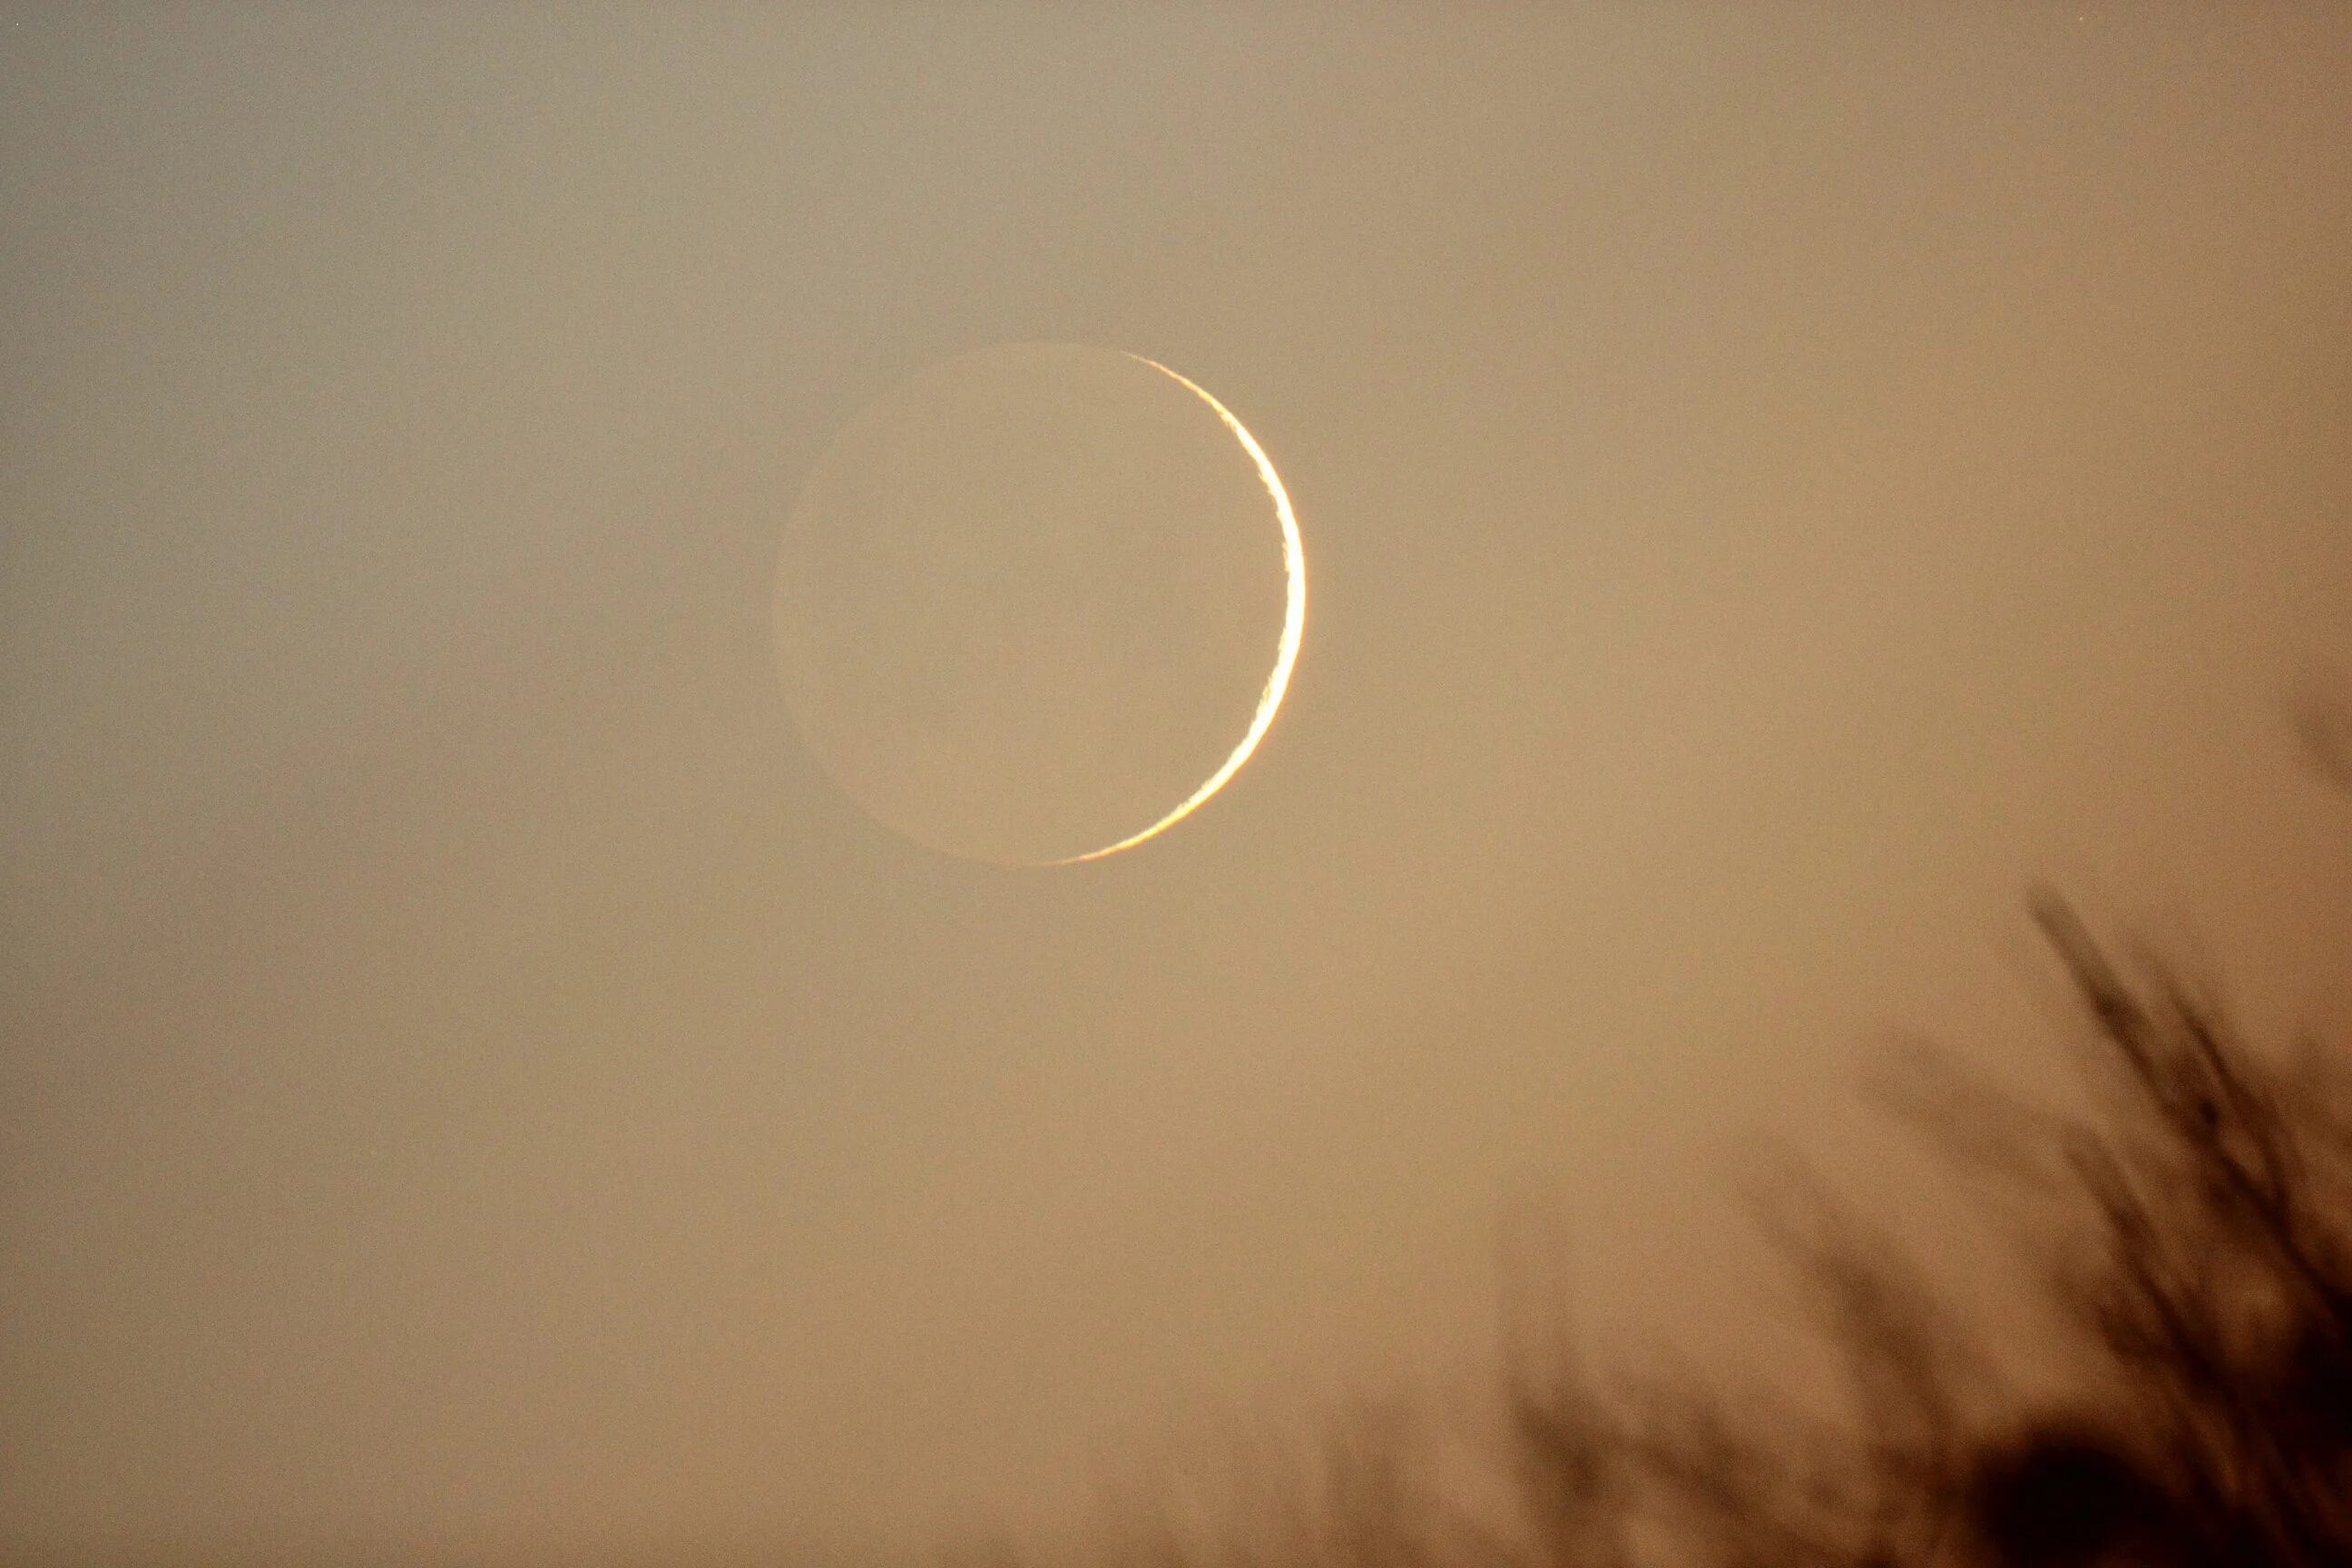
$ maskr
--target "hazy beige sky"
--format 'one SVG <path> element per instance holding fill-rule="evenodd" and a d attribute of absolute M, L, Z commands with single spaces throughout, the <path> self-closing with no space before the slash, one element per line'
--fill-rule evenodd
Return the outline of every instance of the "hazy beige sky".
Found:
<path fill-rule="evenodd" d="M 15 1561 L 579 1561 L 691 1547 L 859 1552 L 923 1540 L 982 1509 L 1048 1516 L 1167 1430 L 1474 1357 L 1490 1325 L 1498 1217 L 1548 1203 L 1570 1237 L 1573 1306 L 1601 1345 L 1748 1342 L 1722 1292 L 1769 1290 L 1731 1184 L 1750 1139 L 1781 1135 L 1904 1215 L 1937 1201 L 1848 1094 L 1875 1032 L 1932 1026 L 2024 1082 L 2050 1074 L 2054 994 L 2017 902 L 2033 875 L 2203 951 L 2259 1020 L 2351 1021 L 2352 824 L 2294 763 L 2281 693 L 2308 664 L 2352 652 L 2352 15 L 2335 5 L 2125 5 L 1328 7 L 6 7 L 0 26 L 0 1553 Z M 780 530 L 819 456 L 872 399 L 948 356 L 1016 339 L 1085 342 L 1163 360 L 1227 402 L 1281 466 L 1314 574 L 1307 646 L 1280 721 L 1229 789 L 1164 839 L 1096 867 L 1022 873 L 947 859 L 878 828 L 804 752 L 779 689 L 769 629 Z"/>

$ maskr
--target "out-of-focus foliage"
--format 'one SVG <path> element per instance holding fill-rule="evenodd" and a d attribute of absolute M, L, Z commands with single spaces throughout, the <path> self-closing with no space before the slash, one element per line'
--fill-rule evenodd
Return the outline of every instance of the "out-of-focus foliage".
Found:
<path fill-rule="evenodd" d="M 2063 1384 L 2029 1402 L 2007 1395 L 1930 1283 L 1880 1231 L 1818 1189 L 1784 1205 L 1775 1228 L 1845 1365 L 1849 1418 L 1829 1419 L 1688 1387 L 1606 1396 L 1561 1353 L 1509 1357 L 1498 1429 L 1464 1443 L 1391 1407 L 1340 1423 L 1320 1454 L 1285 1468 L 1244 1462 L 1205 1506 L 1196 1486 L 1182 1510 L 1130 1509 L 1109 1534 L 1077 1554 L 1087 1568 L 1893 1568 L 1899 1564 L 2306 1568 L 2352 1564 L 2352 1079 L 2315 1047 L 2277 1060 L 2240 1041 L 2214 1000 L 2153 963 L 2126 973 L 2060 900 L 2042 898 L 2034 913 L 2085 1013 L 2097 1115 L 2068 1118 L 2003 1097 L 1931 1053 L 1902 1100 L 1953 1159 L 1999 1173 L 2039 1289 L 2072 1336 Z"/>

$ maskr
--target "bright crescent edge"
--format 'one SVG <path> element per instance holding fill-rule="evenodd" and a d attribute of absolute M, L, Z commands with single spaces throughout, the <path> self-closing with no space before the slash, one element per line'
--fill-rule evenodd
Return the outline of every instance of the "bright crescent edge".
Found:
<path fill-rule="evenodd" d="M 1282 536 L 1286 593 L 1286 616 L 1274 667 L 1268 677 L 1250 727 L 1223 764 L 1188 797 L 1157 821 L 1130 837 L 1084 854 L 1031 864 L 1045 867 L 1066 866 L 1100 859 L 1142 844 L 1186 817 L 1219 791 L 1244 764 L 1270 728 L 1284 696 L 1301 647 L 1306 609 L 1306 589 L 1303 543 L 1289 499 L 1270 459 L 1255 437 L 1215 396 L 1180 373 L 1144 356 L 1129 353 L 1126 356 L 1166 375 L 1199 397 L 1238 440 L 1255 464 L 1263 485 L 1274 504 Z"/>

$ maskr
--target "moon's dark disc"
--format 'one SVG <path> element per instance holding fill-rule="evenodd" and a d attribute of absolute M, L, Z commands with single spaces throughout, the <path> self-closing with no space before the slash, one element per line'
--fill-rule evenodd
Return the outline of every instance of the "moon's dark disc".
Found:
<path fill-rule="evenodd" d="M 1202 393 L 1152 364 L 1107 349 L 1026 342 L 985 350 L 945 363 L 898 387 L 852 422 L 817 468 L 783 531 L 776 594 L 777 655 L 784 689 L 804 738 L 827 773 L 870 815 L 909 838 L 956 856 L 1025 865 L 1084 857 L 1150 828 L 1215 775 L 1251 731 L 1282 647 L 1287 604 L 1284 523 L 1257 460 Z"/>

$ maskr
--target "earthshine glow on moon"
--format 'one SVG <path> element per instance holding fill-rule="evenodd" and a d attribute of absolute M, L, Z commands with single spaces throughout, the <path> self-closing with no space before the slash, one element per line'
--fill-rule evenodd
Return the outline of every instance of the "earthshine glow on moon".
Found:
<path fill-rule="evenodd" d="M 895 387 L 847 422 L 813 471 L 780 541 L 775 622 L 779 674 L 809 752 L 849 800 L 898 835 L 955 857 L 1009 866 L 1059 867 L 1102 859 L 1146 842 L 1191 815 L 1231 781 L 1263 742 L 1283 700 L 1302 645 L 1306 595 L 1303 543 L 1291 501 L 1265 450 L 1226 406 L 1191 378 L 1142 355 L 1075 343 L 1003 343 L 944 361 Z"/>

